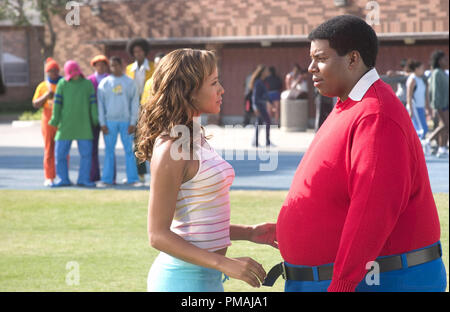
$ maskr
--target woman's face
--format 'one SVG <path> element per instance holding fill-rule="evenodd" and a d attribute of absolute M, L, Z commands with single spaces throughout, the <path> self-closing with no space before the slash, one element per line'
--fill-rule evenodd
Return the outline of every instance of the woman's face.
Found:
<path fill-rule="evenodd" d="M 196 117 L 204 113 L 213 114 L 219 114 L 222 103 L 222 95 L 225 91 L 219 81 L 217 68 L 216 67 L 212 74 L 207 77 L 200 88 L 194 96 L 194 103 L 199 111 Z"/>
<path fill-rule="evenodd" d="M 267 67 L 263 70 L 263 71 L 261 75 L 261 80 L 263 80 L 269 76 L 270 74 L 270 73 Z"/>
<path fill-rule="evenodd" d="M 420 66 L 416 68 L 415 72 L 416 76 L 420 76 L 424 75 L 424 66 L 423 64 L 421 65 Z"/>

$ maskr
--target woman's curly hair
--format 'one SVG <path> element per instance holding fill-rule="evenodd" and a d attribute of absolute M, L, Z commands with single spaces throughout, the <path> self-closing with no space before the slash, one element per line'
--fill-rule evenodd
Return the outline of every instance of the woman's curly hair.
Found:
<path fill-rule="evenodd" d="M 151 93 L 148 101 L 142 105 L 137 126 L 136 138 L 136 157 L 141 161 L 150 160 L 153 152 L 153 148 L 157 137 L 163 134 L 170 134 L 173 128 L 178 125 L 183 125 L 188 127 L 191 134 L 193 134 L 193 117 L 198 114 L 198 110 L 194 104 L 193 97 L 200 88 L 207 77 L 213 73 L 217 65 L 217 60 L 214 52 L 205 50 L 183 49 L 179 49 L 169 53 L 161 59 L 152 77 Z M 192 146 L 193 135 L 190 135 L 191 144 Z"/>

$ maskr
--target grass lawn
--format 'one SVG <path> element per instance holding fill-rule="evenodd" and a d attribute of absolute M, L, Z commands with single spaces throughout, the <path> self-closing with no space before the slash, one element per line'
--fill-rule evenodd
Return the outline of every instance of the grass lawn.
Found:
<path fill-rule="evenodd" d="M 98 190 L 68 190 L 16 191 L 2 190 L 0 194 L 0 291 L 145 291 L 147 273 L 158 252 L 148 246 L 146 230 L 147 204 L 148 192 L 138 191 Z M 231 191 L 232 223 L 251 224 L 276 220 L 280 207 L 286 195 L 284 191 L 271 192 L 265 191 Z M 262 263 L 267 272 L 274 264 L 282 261 L 278 251 L 268 246 L 258 245 L 236 240 L 229 249 L 228 256 L 233 257 L 249 256 Z M 440 214 L 444 260 L 448 270 L 448 248 L 449 194 L 435 194 L 435 198 Z M 281 277 L 272 288 L 262 287 L 257 290 L 238 280 L 229 280 L 224 285 L 226 291 L 283 291 L 283 282 Z M 74 267 L 67 266 L 72 260 L 78 264 L 80 280 L 78 285 L 67 285 L 66 276 L 70 277 Z"/>

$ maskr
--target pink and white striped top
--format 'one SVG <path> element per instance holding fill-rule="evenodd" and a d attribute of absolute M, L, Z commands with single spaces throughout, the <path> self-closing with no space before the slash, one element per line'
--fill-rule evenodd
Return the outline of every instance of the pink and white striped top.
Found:
<path fill-rule="evenodd" d="M 234 168 L 226 161 L 213 149 L 206 142 L 202 145 L 197 143 L 194 149 L 199 161 L 199 168 L 197 174 L 190 180 L 182 184 L 178 193 L 176 208 L 173 220 L 171 226 L 172 231 L 198 247 L 209 251 L 213 251 L 221 249 L 231 245 L 230 236 L 230 211 L 229 190 L 235 176 Z"/>

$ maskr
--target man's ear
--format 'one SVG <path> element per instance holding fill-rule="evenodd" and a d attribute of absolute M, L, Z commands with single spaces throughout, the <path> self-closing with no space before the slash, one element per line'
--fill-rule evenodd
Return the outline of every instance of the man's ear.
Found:
<path fill-rule="evenodd" d="M 360 53 L 357 51 L 355 50 L 348 53 L 348 59 L 349 69 L 352 69 L 357 68 L 357 67 L 362 60 Z"/>

